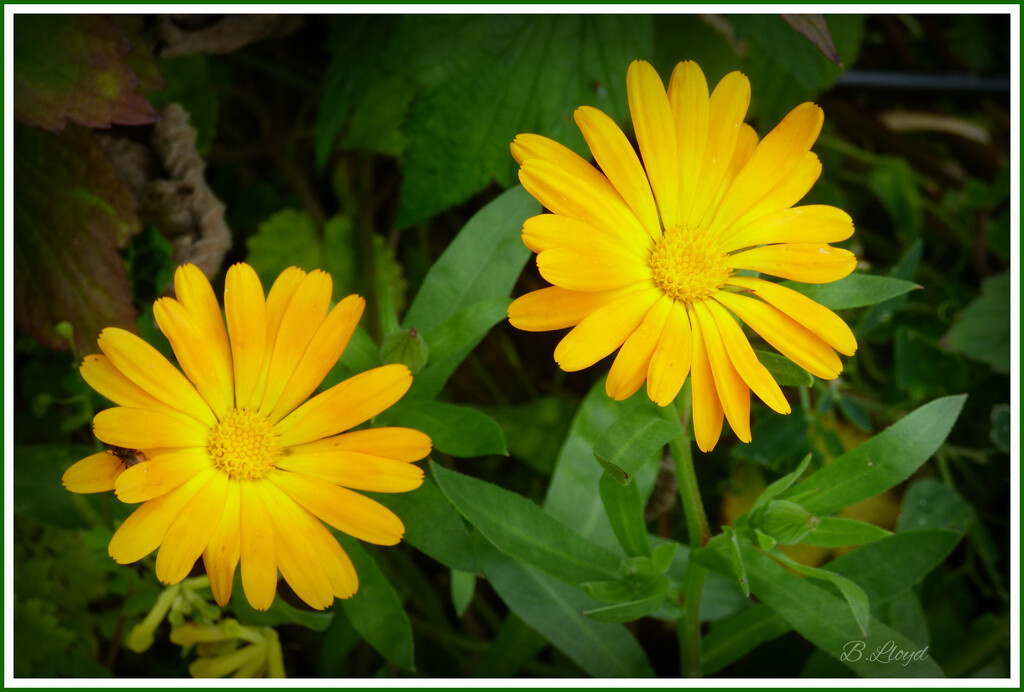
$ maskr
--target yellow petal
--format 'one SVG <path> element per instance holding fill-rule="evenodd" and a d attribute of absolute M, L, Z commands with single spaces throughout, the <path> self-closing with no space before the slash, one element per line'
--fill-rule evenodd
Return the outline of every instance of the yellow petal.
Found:
<path fill-rule="evenodd" d="M 712 203 L 717 199 L 735 150 L 749 104 L 751 91 L 749 81 L 741 72 L 733 72 L 726 75 L 718 84 L 711 95 L 709 103 L 707 140 L 699 177 L 686 225 L 692 228 L 703 227 L 702 220 L 712 207 Z"/>
<path fill-rule="evenodd" d="M 99 347 L 121 373 L 144 390 L 174 409 L 205 423 L 209 427 L 215 425 L 217 420 L 213 412 L 194 387 L 163 355 L 139 337 L 119 328 L 105 328 L 98 337 Z"/>
<path fill-rule="evenodd" d="M 410 491 L 422 485 L 424 474 L 421 468 L 412 464 L 359 452 L 343 451 L 327 451 L 298 454 L 294 453 L 283 458 L 277 465 L 279 469 L 297 472 L 348 488 L 373 492 L 396 493 Z"/>
<path fill-rule="evenodd" d="M 627 94 L 632 122 L 646 171 L 656 198 L 661 217 L 667 227 L 679 218 L 679 160 L 675 122 L 663 82 L 654 68 L 645 61 L 635 60 L 630 64 L 627 74 Z M 660 234 L 652 236 L 658 239 Z"/>
<path fill-rule="evenodd" d="M 537 266 L 542 276 L 551 283 L 567 290 L 590 291 L 603 291 L 632 285 L 637 283 L 651 280 L 652 271 L 648 265 L 637 260 L 632 256 L 621 253 L 606 253 L 593 249 L 584 249 L 559 247 L 543 251 L 537 257 Z"/>
<path fill-rule="evenodd" d="M 304 536 L 312 545 L 314 552 L 327 575 L 334 595 L 340 598 L 350 598 L 358 589 L 358 577 L 352 562 L 333 536 L 319 519 L 290 498 L 287 494 L 275 488 L 275 496 L 282 499 L 279 507 L 282 511 L 281 517 L 282 527 L 286 521 L 292 532 Z"/>
<path fill-rule="evenodd" d="M 327 316 L 333 288 L 332 280 L 329 274 L 316 270 L 309 273 L 298 287 L 285 309 L 272 349 L 266 386 L 258 409 L 266 416 L 273 410 L 286 387 L 304 353 Z"/>
<path fill-rule="evenodd" d="M 723 407 L 717 392 L 699 320 L 691 319 L 691 325 L 693 340 L 691 374 L 692 384 L 692 410 L 695 441 L 703 453 L 712 451 L 720 437 L 723 423 Z"/>
<path fill-rule="evenodd" d="M 203 555 L 204 564 L 210 583 L 211 590 L 216 601 L 222 607 L 230 601 L 235 571 L 240 555 L 240 481 L 229 481 L 224 505 L 220 518 L 215 526 Z"/>
<path fill-rule="evenodd" d="M 771 374 L 759 361 L 742 329 L 722 305 L 712 300 L 704 303 L 713 318 L 723 345 L 735 369 L 747 384 L 758 396 L 761 400 L 778 413 L 787 414 L 791 412 L 791 407 Z"/>
<path fill-rule="evenodd" d="M 699 321 L 717 391 L 724 413 L 737 437 L 744 442 L 751 442 L 749 415 L 750 390 L 734 366 L 724 345 L 716 323 L 704 301 L 696 301 L 693 306 L 697 322 Z"/>
<path fill-rule="evenodd" d="M 337 434 L 369 420 L 398 401 L 411 386 L 412 376 L 408 368 L 401 364 L 390 364 L 361 373 L 338 384 L 308 401 L 277 424 L 276 429 L 279 435 L 278 443 L 284 448 Z"/>
<path fill-rule="evenodd" d="M 590 314 L 621 297 L 639 290 L 634 286 L 605 291 L 593 292 L 572 291 L 557 287 L 549 287 L 528 293 L 515 300 L 508 308 L 509 321 L 513 326 L 521 330 L 534 332 L 555 330 L 575 326 Z"/>
<path fill-rule="evenodd" d="M 100 354 L 90 354 L 84 358 L 79 371 L 85 381 L 96 391 L 117 405 L 132 408 L 146 408 L 167 411 L 176 411 L 153 396 L 127 377 L 115 367 L 107 356 Z"/>
<path fill-rule="evenodd" d="M 650 399 L 659 406 L 666 406 L 675 399 L 689 372 L 692 360 L 692 336 L 688 312 L 684 304 L 677 302 L 673 306 L 650 363 L 647 375 L 647 392 Z"/>
<path fill-rule="evenodd" d="M 267 478 L 298 503 L 314 515 L 335 528 L 360 540 L 381 545 L 393 545 L 398 543 L 404 534 L 404 526 L 399 518 L 384 506 L 358 493 L 295 472 L 274 471 Z"/>
<path fill-rule="evenodd" d="M 118 499 L 125 503 L 135 503 L 147 501 L 160 496 L 180 486 L 199 473 L 213 466 L 206 449 L 198 448 L 189 450 L 177 450 L 158 455 L 128 468 L 117 480 L 115 486 Z"/>
<path fill-rule="evenodd" d="M 212 528 L 219 524 L 226 501 L 229 483 L 227 475 L 222 473 L 214 473 L 209 480 L 183 508 L 166 533 L 157 556 L 156 565 L 157 579 L 166 584 L 177 584 L 186 577 L 209 543 Z"/>
<path fill-rule="evenodd" d="M 603 112 L 590 106 L 582 106 L 575 111 L 574 117 L 598 165 L 653 238 L 660 237 L 660 219 L 648 179 L 632 145 L 615 122 Z"/>
<path fill-rule="evenodd" d="M 333 590 L 331 582 L 321 563 L 320 556 L 313 543 L 303 532 L 297 531 L 293 517 L 296 513 L 304 511 L 288 496 L 271 483 L 254 483 L 253 488 L 258 492 L 269 511 L 274 529 L 274 539 L 275 559 L 281 574 L 299 598 L 315 610 L 322 610 L 333 602 Z"/>
<path fill-rule="evenodd" d="M 170 343 L 180 366 L 217 417 L 222 419 L 234 402 L 232 375 L 221 371 L 216 360 L 216 339 L 209 339 L 207 334 L 201 332 L 191 313 L 173 298 L 159 298 L 154 305 L 154 317 L 159 327 Z"/>
<path fill-rule="evenodd" d="M 801 367 L 822 379 L 831 380 L 836 378 L 842 370 L 842 363 L 833 350 L 815 334 L 773 306 L 751 297 L 720 291 L 716 296 L 717 300 L 727 307 L 778 351 Z"/>
<path fill-rule="evenodd" d="M 83 494 L 109 491 L 114 489 L 116 480 L 125 469 L 124 463 L 117 457 L 109 451 L 103 451 L 91 455 L 80 460 L 67 469 L 62 477 L 62 485 L 71 492 Z"/>
<path fill-rule="evenodd" d="M 833 348 L 843 354 L 851 356 L 856 352 L 857 347 L 856 338 L 845 322 L 835 313 L 804 295 L 782 285 L 752 277 L 733 276 L 729 279 L 728 284 L 747 289 L 766 302 L 774 306 L 812 332 Z"/>
<path fill-rule="evenodd" d="M 672 298 L 663 295 L 650 309 L 634 332 L 626 339 L 613 363 L 606 381 L 606 393 L 615 400 L 623 400 L 633 395 L 643 384 L 646 378 L 649 364 L 673 304 Z"/>
<path fill-rule="evenodd" d="M 748 269 L 778 277 L 808 283 L 829 283 L 843 278 L 851 273 L 856 267 L 857 261 L 853 253 L 847 250 L 820 243 L 787 243 L 753 248 L 728 256 L 725 264 L 732 269 Z"/>
<path fill-rule="evenodd" d="M 259 406 L 253 400 L 266 356 L 267 328 L 266 302 L 262 285 L 255 271 L 248 264 L 238 263 L 229 268 L 226 275 L 224 295 L 226 320 L 229 330 L 235 387 L 235 401 L 238 408 L 252 409 Z"/>
<path fill-rule="evenodd" d="M 800 201 L 810 190 L 821 174 L 822 164 L 815 153 L 807 152 L 796 167 L 757 202 L 737 218 L 729 228 L 723 228 L 723 233 L 730 232 L 732 228 L 740 228 L 763 217 L 791 207 Z"/>
<path fill-rule="evenodd" d="M 607 356 L 620 346 L 637 327 L 649 309 L 663 295 L 659 289 L 651 287 L 627 294 L 600 308 L 585 318 L 561 340 L 554 352 L 555 360 L 563 370 L 571 372 L 586 368 Z"/>
<path fill-rule="evenodd" d="M 649 258 L 650 252 L 645 247 L 623 242 L 619 236 L 609 235 L 606 231 L 574 218 L 554 214 L 546 213 L 529 218 L 524 222 L 522 238 L 525 245 L 534 252 L 538 254 L 546 250 L 557 247 L 587 249 L 594 249 L 607 253 L 627 253 L 643 261 Z"/>
<path fill-rule="evenodd" d="M 275 596 L 277 583 L 277 566 L 275 560 L 275 534 L 269 511 L 255 486 L 265 481 L 249 481 L 239 483 L 240 493 L 240 525 L 239 530 L 241 574 L 243 590 L 250 605 L 256 610 L 267 610 L 272 604 Z"/>
<path fill-rule="evenodd" d="M 101 411 L 94 417 L 93 423 L 95 436 L 106 444 L 133 449 L 142 449 L 160 447 L 201 447 L 206 445 L 210 429 L 194 419 L 184 415 L 136 408 L 115 407 Z"/>
<path fill-rule="evenodd" d="M 346 451 L 380 456 L 403 462 L 412 462 L 420 460 L 429 455 L 432 445 L 430 437 L 419 430 L 396 427 L 384 427 L 349 432 L 289 448 L 292 454 L 304 454 L 318 452 L 335 451 L 339 452 Z"/>
<path fill-rule="evenodd" d="M 292 266 L 283 271 L 274 282 L 267 296 L 265 312 L 266 328 L 264 353 L 259 376 L 252 394 L 249 408 L 257 410 L 262 402 L 270 371 L 270 362 L 283 316 L 293 296 L 306 277 L 306 272 L 296 267 Z"/>
<path fill-rule="evenodd" d="M 845 240 L 851 236 L 854 229 L 852 220 L 849 215 L 837 208 L 826 205 L 809 205 L 801 207 L 788 208 L 762 217 L 738 229 L 734 228 L 724 234 L 720 242 L 723 252 L 729 252 L 753 246 L 780 243 L 830 243 Z"/>
<path fill-rule="evenodd" d="M 233 374 L 231 353 L 224 321 L 219 304 L 208 279 L 199 268 L 191 264 L 179 266 L 174 275 L 175 294 L 177 299 L 188 311 L 199 332 L 203 337 L 214 362 L 218 381 L 224 383 L 229 392 L 233 392 Z M 233 396 L 229 396 L 229 407 L 233 401 Z"/>
<path fill-rule="evenodd" d="M 679 63 L 673 71 L 668 88 L 668 96 L 676 128 L 679 158 L 679 178 L 680 184 L 678 217 L 666 220 L 666 225 L 683 225 L 690 216 L 696 192 L 701 182 L 701 174 L 708 134 L 710 100 L 706 79 L 700 67 L 692 60 Z"/>
<path fill-rule="evenodd" d="M 269 417 L 271 421 L 277 422 L 302 402 L 319 386 L 323 379 L 340 358 L 361 318 L 365 305 L 365 300 L 357 295 L 350 295 L 335 305 L 314 335 Z"/>
<path fill-rule="evenodd" d="M 528 159 L 520 169 L 519 178 L 524 187 L 547 209 L 558 215 L 577 219 L 597 228 L 611 237 L 619 239 L 622 243 L 634 246 L 637 252 L 652 247 L 654 242 L 643 225 L 607 179 L 601 175 L 602 185 L 593 184 L 588 178 L 566 170 L 547 159 Z"/>
<path fill-rule="evenodd" d="M 812 103 L 804 103 L 794 109 L 761 141 L 750 160 L 737 175 L 719 205 L 709 231 L 715 234 L 727 228 L 756 203 L 799 164 L 818 136 L 823 122 L 823 114 L 820 108 Z"/>
<path fill-rule="evenodd" d="M 119 564 L 129 564 L 146 556 L 160 545 L 169 527 L 192 498 L 210 479 L 217 472 L 211 468 L 194 476 L 182 486 L 142 505 L 123 522 L 112 538 L 108 548 L 109 555 Z"/>

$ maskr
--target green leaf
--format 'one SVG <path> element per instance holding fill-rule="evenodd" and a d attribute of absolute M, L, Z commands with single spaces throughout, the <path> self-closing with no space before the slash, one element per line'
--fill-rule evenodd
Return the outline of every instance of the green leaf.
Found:
<path fill-rule="evenodd" d="M 474 215 L 433 265 L 425 278 L 402 323 L 403 328 L 415 327 L 426 335 L 453 315 L 483 300 L 508 297 L 530 254 L 521 239 L 522 224 L 527 218 L 540 212 L 541 206 L 521 187 L 517 186 L 503 193 Z"/>
<path fill-rule="evenodd" d="M 59 136 L 17 123 L 14 127 L 14 168 L 18 193 L 13 200 L 14 317 L 19 327 L 52 349 L 65 349 L 68 343 L 53 330 L 57 322 L 72 322 L 78 356 L 98 352 L 96 338 L 104 327 L 119 327 L 133 332 L 137 311 L 133 305 L 125 263 L 118 251 L 141 226 L 136 214 L 135 199 L 89 131 L 71 126 Z"/>
<path fill-rule="evenodd" d="M 444 565 L 454 570 L 476 573 L 478 569 L 469 532 L 461 516 L 433 481 L 427 478 L 418 489 L 405 493 L 365 493 L 396 513 L 407 527 L 402 540 Z"/>
<path fill-rule="evenodd" d="M 406 401 L 402 400 L 375 418 L 380 424 L 414 428 L 430 435 L 435 449 L 453 456 L 466 458 L 493 454 L 508 455 L 501 427 L 486 414 L 468 407 L 447 403 L 431 401 Z"/>
<path fill-rule="evenodd" d="M 495 324 L 505 319 L 510 301 L 507 297 L 496 297 L 477 302 L 451 315 L 441 324 L 435 327 L 422 337 L 431 355 L 427 364 L 418 374 L 405 398 L 426 400 L 433 399 L 443 388 L 449 377 Z"/>
<path fill-rule="evenodd" d="M 981 295 L 969 304 L 957 317 L 952 327 L 941 341 L 950 348 L 971 358 L 987 364 L 997 373 L 1006 374 L 1010 373 L 1011 335 L 1010 305 L 1011 275 L 1009 271 L 984 281 L 981 288 Z"/>
<path fill-rule="evenodd" d="M 866 640 L 862 638 L 860 628 L 847 603 L 806 579 L 801 578 L 758 549 L 744 546 L 743 556 L 751 577 L 751 590 L 761 601 L 781 616 L 804 637 L 819 648 L 848 666 L 863 677 L 943 677 L 942 670 L 929 658 L 922 658 L 895 665 L 882 665 L 868 660 L 867 654 L 859 658 L 849 655 L 851 648 L 863 645 L 868 653 L 891 642 L 893 646 L 904 651 L 916 652 L 920 648 L 900 633 L 873 619 L 867 623 L 871 636 Z"/>
<path fill-rule="evenodd" d="M 867 310 L 855 329 L 855 334 L 860 338 L 869 333 L 878 326 L 889 321 L 898 308 L 906 302 L 908 294 L 903 295 L 875 304 Z M 904 253 L 897 264 L 890 270 L 889 276 L 901 280 L 912 281 L 916 276 L 920 263 L 923 250 L 923 244 L 919 238 Z"/>
<path fill-rule="evenodd" d="M 797 482 L 809 466 L 811 459 L 811 455 L 807 454 L 802 460 L 795 470 L 778 479 L 766 487 L 754 502 L 749 511 L 752 514 L 759 509 L 764 506 L 771 500 L 787 490 Z"/>
<path fill-rule="evenodd" d="M 514 406 L 488 407 L 481 409 L 497 421 L 503 430 L 510 455 L 527 463 L 536 471 L 545 476 L 550 476 L 576 411 L 578 402 L 568 396 L 558 397 L 538 397 L 522 405 Z"/>
<path fill-rule="evenodd" d="M 625 77 L 630 59 L 651 53 L 652 23 L 650 16 L 572 15 L 430 16 L 404 16 L 391 45 L 392 65 L 423 86 L 410 112 L 406 129 L 411 143 L 406 153 L 398 226 L 404 228 L 428 218 L 484 189 L 495 178 L 506 187 L 515 183 L 515 165 L 508 148 L 515 135 L 526 132 L 543 134 L 583 154 L 585 142 L 572 121 L 572 111 L 581 104 L 598 107 L 619 122 L 626 116 Z"/>
<path fill-rule="evenodd" d="M 384 15 L 340 15 L 335 17 L 327 47 L 331 54 L 325 73 L 317 115 L 315 138 L 315 156 L 317 169 L 323 169 L 333 152 L 335 141 L 344 128 L 353 109 L 379 80 L 377 66 L 380 47 L 386 44 L 394 28 L 396 17 Z"/>
<path fill-rule="evenodd" d="M 974 510 L 968 502 L 954 489 L 935 479 L 922 479 L 911 484 L 903 498 L 900 516 L 895 529 L 899 532 L 926 529 L 947 529 L 965 533 L 976 518 Z"/>
<path fill-rule="evenodd" d="M 452 569 L 450 577 L 451 581 L 450 587 L 452 602 L 456 614 L 460 619 L 464 615 L 474 596 L 477 576 L 473 573 Z"/>
<path fill-rule="evenodd" d="M 860 586 L 842 575 L 827 570 L 800 564 L 779 550 L 773 552 L 772 556 L 784 563 L 791 569 L 800 574 L 832 583 L 840 592 L 846 601 L 857 623 L 864 638 L 868 637 L 868 627 L 870 619 L 870 603 L 866 594 Z"/>
<path fill-rule="evenodd" d="M 826 284 L 807 284 L 788 281 L 780 282 L 784 285 L 803 294 L 830 309 L 839 310 L 873 305 L 921 288 L 918 284 L 894 278 L 858 273 L 854 273 L 838 281 Z"/>
<path fill-rule="evenodd" d="M 934 339 L 913 328 L 900 326 L 896 328 L 894 336 L 894 381 L 901 390 L 910 394 L 912 398 L 922 400 L 951 391 L 965 388 L 967 383 L 967 364 L 964 358 L 947 350 L 940 348 Z"/>
<path fill-rule="evenodd" d="M 659 609 L 666 598 L 669 588 L 669 582 L 667 578 L 662 578 L 652 592 L 640 598 L 610 605 L 603 606 L 583 611 L 583 615 L 599 622 L 612 623 L 626 623 L 650 615 Z"/>
<path fill-rule="evenodd" d="M 388 661 L 406 670 L 415 670 L 414 657 L 414 644 L 412 628 L 401 599 L 371 555 L 354 539 L 344 534 L 336 533 L 340 543 L 351 559 L 359 578 L 359 588 L 355 595 L 348 599 L 341 600 L 341 604 L 350 623 L 369 644 Z"/>
<path fill-rule="evenodd" d="M 713 675 L 759 646 L 782 636 L 792 629 L 786 621 L 766 605 L 758 604 L 714 623 L 707 634 L 702 639 L 702 671 L 705 676 Z"/>
<path fill-rule="evenodd" d="M 307 212 L 296 209 L 285 209 L 275 213 L 259 225 L 257 232 L 246 240 L 248 252 L 247 261 L 257 273 L 267 293 L 279 274 L 288 267 L 295 266 L 306 271 L 322 268 L 321 242 L 315 222 Z"/>
<path fill-rule="evenodd" d="M 55 132 L 61 131 L 69 120 L 82 126 L 108 128 L 111 124 L 138 125 L 152 123 L 160 118 L 143 95 L 138 92 L 139 81 L 124 59 L 133 45 L 110 19 L 96 15 L 62 14 L 19 14 L 14 16 L 14 114 L 19 120 Z"/>
<path fill-rule="evenodd" d="M 527 624 L 513 612 L 510 612 L 499 630 L 497 635 L 471 673 L 472 677 L 483 678 L 507 678 L 516 676 L 529 664 L 533 662 L 548 645 L 548 641 L 538 632 Z"/>
<path fill-rule="evenodd" d="M 479 550 L 485 576 L 499 596 L 515 614 L 569 657 L 592 677 L 652 677 L 654 673 L 641 647 L 624 626 L 598 622 L 584 616 L 581 612 L 593 608 L 593 602 L 581 591 L 548 576 L 538 570 L 517 562 L 484 543 Z"/>
<path fill-rule="evenodd" d="M 652 571 L 656 574 L 661 574 L 666 572 L 672 564 L 679 548 L 679 544 L 672 542 L 667 542 L 655 547 L 651 554 L 651 563 Z"/>
<path fill-rule="evenodd" d="M 801 505 L 814 514 L 830 514 L 857 502 L 873 497 L 906 479 L 924 463 L 938 448 L 948 435 L 962 408 L 966 397 L 961 395 L 938 399 L 919 408 L 890 427 L 816 472 L 787 492 L 785 498 Z"/>
<path fill-rule="evenodd" d="M 780 468 L 788 467 L 793 459 L 802 458 L 811 450 L 807 435 L 807 414 L 803 408 L 798 405 L 793 407 L 792 412 L 785 416 L 771 415 L 763 417 L 754 426 L 751 437 L 752 441 L 748 443 L 736 442 L 731 449 L 731 455 L 736 458 L 747 460 L 759 465 Z"/>
<path fill-rule="evenodd" d="M 892 533 L 880 527 L 861 521 L 839 517 L 826 516 L 817 518 L 817 527 L 802 538 L 801 544 L 828 547 L 841 547 L 867 544 L 882 539 Z"/>
<path fill-rule="evenodd" d="M 599 484 L 599 493 L 614 532 L 625 553 L 630 556 L 651 556 L 651 549 L 647 536 L 646 526 L 643 517 L 644 509 L 636 483 L 625 486 L 606 473 L 601 478 Z"/>
<path fill-rule="evenodd" d="M 960 535 L 951 531 L 929 530 L 893 534 L 839 557 L 827 565 L 830 571 L 842 574 L 859 585 L 875 606 L 883 605 L 910 588 L 945 559 L 960 540 Z M 782 618 L 764 605 L 757 605 L 720 622 L 720 627 L 714 627 L 705 639 L 705 673 L 709 674 L 717 671 L 763 643 L 788 632 L 790 627 Z M 700 563 L 714 570 L 716 564 L 700 558 Z M 716 536 L 707 547 L 721 539 Z M 878 565 L 885 565 L 887 569 L 879 569 Z M 702 551 L 705 557 L 710 551 Z"/>
<path fill-rule="evenodd" d="M 483 481 L 448 470 L 431 462 L 431 468 L 439 486 L 456 508 L 493 544 L 503 552 L 517 559 L 537 567 L 566 583 L 577 585 L 585 582 L 615 579 L 618 575 L 619 560 L 615 555 L 588 541 L 556 521 L 529 500 L 517 494 Z"/>
<path fill-rule="evenodd" d="M 231 599 L 227 607 L 238 619 L 244 625 L 260 627 L 277 627 L 283 625 L 297 624 L 316 632 L 322 632 L 328 629 L 334 617 L 333 612 L 314 612 L 294 607 L 288 603 L 278 593 L 269 609 L 265 611 L 257 611 L 250 606 L 241 584 L 241 573 L 239 569 L 236 576 Z"/>
<path fill-rule="evenodd" d="M 668 418 L 663 409 L 653 405 L 639 405 L 622 418 L 613 423 L 594 443 L 594 454 L 609 475 L 622 485 L 631 483 L 633 477 L 643 466 L 660 458 L 659 451 L 670 441 L 682 434 L 682 427 L 678 420 Z"/>
<path fill-rule="evenodd" d="M 771 352 L 755 350 L 756 357 L 765 367 L 780 386 L 810 386 L 814 383 L 811 374 L 782 355 Z"/>
<path fill-rule="evenodd" d="M 989 438 L 998 450 L 1004 453 L 1009 453 L 1011 450 L 1011 412 L 1009 404 L 1004 403 L 993 406 L 990 416 L 991 428 Z"/>
<path fill-rule="evenodd" d="M 616 402 L 605 393 L 605 383 L 603 378 L 593 385 L 576 414 L 555 466 L 543 505 L 545 510 L 558 521 L 589 539 L 611 550 L 617 550 L 618 544 L 597 491 L 599 480 L 604 473 L 601 465 L 595 462 L 594 448 L 596 442 L 613 423 L 627 414 L 636 405 L 650 405 L 646 393 L 641 391 L 626 401 Z M 658 473 L 659 465 L 653 462 L 662 458 L 659 450 L 651 453 L 651 462 L 643 466 L 637 478 L 642 499 L 648 496 Z"/>
<path fill-rule="evenodd" d="M 94 447 L 82 445 L 39 444 L 14 447 L 13 467 L 14 473 L 14 486 L 13 501 L 10 506 L 15 514 L 32 518 L 50 525 L 70 529 L 84 528 L 88 526 L 88 519 L 99 507 L 93 507 L 95 496 L 78 495 L 65 489 L 61 482 L 62 475 L 71 464 L 96 452 Z"/>
<path fill-rule="evenodd" d="M 874 159 L 874 164 L 867 176 L 867 186 L 882 204 L 893 223 L 893 227 L 899 236 L 908 242 L 918 239 L 924 225 L 923 202 L 916 176 L 906 159 L 899 157 L 881 156 Z"/>

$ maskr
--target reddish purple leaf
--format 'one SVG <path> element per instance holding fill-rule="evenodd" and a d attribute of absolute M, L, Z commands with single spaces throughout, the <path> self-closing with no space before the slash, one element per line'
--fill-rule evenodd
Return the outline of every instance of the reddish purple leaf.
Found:
<path fill-rule="evenodd" d="M 830 34 L 824 15 L 818 14 L 782 14 L 783 19 L 793 28 L 817 46 L 823 55 L 836 65 L 842 66 L 841 58 Z"/>
<path fill-rule="evenodd" d="M 16 15 L 14 19 L 14 115 L 24 122 L 59 133 L 69 121 L 92 127 L 108 127 L 112 124 L 137 125 L 154 122 L 159 118 L 152 106 L 138 90 L 139 81 L 124 59 L 133 45 L 112 22 L 104 17 L 84 15 Z"/>
<path fill-rule="evenodd" d="M 54 326 L 65 319 L 74 326 L 76 347 L 81 355 L 97 351 L 96 338 L 102 328 L 113 325 L 134 331 L 136 312 L 132 302 L 125 263 L 117 251 L 139 228 L 134 199 L 89 131 L 74 126 L 57 135 L 16 123 L 14 143 L 15 186 L 14 205 L 14 252 L 15 320 L 21 328 L 51 348 L 66 348 L 66 341 L 55 333 Z"/>

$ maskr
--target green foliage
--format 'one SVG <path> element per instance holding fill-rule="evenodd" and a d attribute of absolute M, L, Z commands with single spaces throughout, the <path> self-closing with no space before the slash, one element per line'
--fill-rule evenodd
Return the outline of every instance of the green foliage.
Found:
<path fill-rule="evenodd" d="M 1007 74 L 1011 59 L 1006 16 L 720 15 L 341 15 L 290 19 L 241 48 L 222 42 L 234 17 L 16 15 L 14 46 L 14 319 L 12 402 L 13 670 L 17 677 L 170 677 L 236 664 L 259 649 L 261 672 L 281 662 L 291 678 L 674 677 L 682 670 L 726 677 L 1006 677 L 1011 669 L 1010 451 L 1016 398 L 1010 395 L 1012 220 L 1011 120 L 1005 93 L 959 93 L 953 80 L 928 93 L 926 115 L 913 85 L 887 90 L 857 81 L 880 70 L 939 79 L 968 67 L 983 76 Z M 713 453 L 692 452 L 691 387 L 664 409 L 651 404 L 644 387 L 623 402 L 604 391 L 610 358 L 580 372 L 559 371 L 550 354 L 563 333 L 519 332 L 505 320 L 512 300 L 545 285 L 522 238 L 523 223 L 544 210 L 518 183 L 508 144 L 520 133 L 539 133 L 591 158 L 572 113 L 583 104 L 604 110 L 636 146 L 626 95 L 626 70 L 633 59 L 649 60 L 666 82 L 680 60 L 697 60 L 712 86 L 736 69 L 752 81 L 749 120 L 761 138 L 803 100 L 822 105 L 825 130 L 813 147 L 824 171 L 801 204 L 835 204 L 853 217 L 857 272 L 830 284 L 783 283 L 838 313 L 857 336 L 857 350 L 833 382 L 823 382 L 754 337 L 755 355 L 781 387 L 793 413 L 781 417 L 751 395 L 752 442 L 742 444 L 727 427 Z M 374 547 L 338 534 L 359 575 L 359 592 L 319 613 L 303 606 L 282 580 L 267 612 L 249 606 L 237 570 L 232 601 L 217 608 L 201 565 L 179 585 L 157 582 L 155 553 L 125 567 L 107 555 L 112 533 L 134 509 L 109 492 L 75 496 L 61 486 L 69 465 L 99 450 L 89 423 L 109 403 L 86 386 L 76 368 L 104 326 L 134 330 L 173 362 L 174 355 L 154 319 L 152 302 L 168 289 L 174 264 L 205 259 L 218 297 L 227 265 L 243 260 L 255 268 L 266 290 L 289 265 L 332 274 L 335 302 L 355 292 L 366 299 L 365 315 L 319 390 L 386 363 L 404 363 L 415 373 L 410 391 L 365 427 L 407 426 L 432 437 L 425 482 L 410 493 L 365 493 L 399 516 L 405 530 L 399 546 Z M 226 208 L 230 244 L 209 256 L 202 220 L 175 208 L 188 230 L 166 239 L 154 224 L 149 176 L 171 173 L 147 124 L 166 103 L 182 103 L 195 129 L 207 181 Z M 209 627 L 218 640 L 176 649 L 193 627 Z M 214 41 L 191 55 L 185 41 Z"/>

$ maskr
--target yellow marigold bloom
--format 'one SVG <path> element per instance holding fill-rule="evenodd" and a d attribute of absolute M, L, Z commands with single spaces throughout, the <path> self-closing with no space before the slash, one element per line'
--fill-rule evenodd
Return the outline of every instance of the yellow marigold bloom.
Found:
<path fill-rule="evenodd" d="M 720 437 L 724 416 L 740 440 L 750 441 L 749 390 L 775 411 L 788 414 L 791 408 L 772 376 L 761 364 L 735 318 L 739 318 L 784 355 L 819 378 L 835 379 L 843 368 L 836 351 L 852 356 L 857 344 L 848 326 L 831 311 L 787 287 L 749 274 L 760 273 L 807 283 L 827 283 L 847 276 L 857 264 L 852 252 L 828 245 L 851 237 L 853 222 L 841 209 L 823 205 L 793 206 L 811 189 L 822 168 L 811 148 L 824 122 L 821 108 L 810 102 L 796 107 L 761 141 L 744 121 L 750 98 L 749 80 L 738 71 L 725 76 L 710 95 L 703 72 L 690 60 L 676 65 L 667 90 L 651 64 L 635 60 L 628 70 L 626 92 L 643 165 L 620 128 L 605 113 L 586 105 L 575 110 L 575 118 L 600 170 L 561 144 L 535 134 L 520 134 L 511 145 L 523 186 L 550 212 L 526 220 L 522 240 L 536 254 L 540 273 L 552 286 L 522 296 L 509 307 L 509 322 L 522 330 L 543 331 L 574 327 L 555 348 L 554 359 L 566 372 L 584 369 L 619 349 L 607 379 L 607 393 L 618 401 L 633 395 L 646 381 L 649 398 L 662 407 L 673 401 L 689 374 L 692 378 L 693 420 L 698 447 L 710 452 Z"/>
<path fill-rule="evenodd" d="M 366 304 L 360 296 L 348 296 L 329 310 L 333 285 L 328 273 L 290 268 L 281 274 L 266 297 L 257 274 L 247 264 L 236 264 L 227 271 L 224 301 L 227 327 L 211 285 L 195 265 L 179 266 L 174 278 L 177 299 L 159 298 L 154 307 L 155 319 L 170 343 L 184 375 L 143 339 L 118 328 L 103 329 L 98 341 L 102 355 L 87 356 L 79 369 L 88 384 L 118 406 L 97 413 L 93 423 L 97 439 L 136 454 L 100 452 L 75 463 L 64 475 L 64 486 L 77 493 L 113 490 L 122 502 L 143 504 L 114 533 L 108 553 L 120 564 L 134 563 L 158 548 L 156 576 L 167 585 L 182 581 L 202 555 L 215 601 L 224 606 L 230 598 L 235 567 L 240 563 L 243 589 L 250 604 L 259 611 L 271 607 L 279 572 L 302 600 L 318 610 L 355 593 L 359 582 L 351 561 L 321 521 L 361 540 L 381 545 L 396 545 L 404 534 L 404 524 L 389 509 L 350 489 L 405 493 L 422 485 L 423 470 L 411 463 L 427 456 L 431 440 L 421 432 L 400 427 L 349 431 L 399 401 L 413 381 L 405 365 L 386 365 L 352 377 L 307 400 L 343 353 Z"/>

